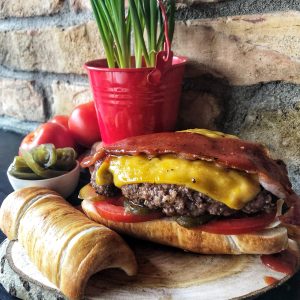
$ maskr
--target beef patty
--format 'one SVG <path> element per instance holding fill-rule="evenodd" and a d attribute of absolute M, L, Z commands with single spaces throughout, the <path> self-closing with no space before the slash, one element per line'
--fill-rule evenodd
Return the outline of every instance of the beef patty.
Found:
<path fill-rule="evenodd" d="M 151 209 L 161 209 L 164 214 L 168 216 L 192 216 L 194 217 L 207 214 L 219 216 L 229 216 L 235 214 L 237 210 L 232 209 L 223 203 L 215 200 L 199 192 L 180 185 L 170 184 L 155 184 L 147 183 L 131 184 L 122 186 L 121 191 L 114 184 L 98 185 L 96 183 L 96 172 L 102 162 L 98 161 L 92 174 L 91 179 L 91 183 L 98 194 L 109 197 L 113 197 L 117 195 L 122 191 L 122 194 L 129 200 L 135 204 L 145 206 Z M 276 199 L 271 193 L 262 188 L 261 192 L 256 197 L 256 198 L 247 203 L 241 210 L 243 212 L 247 214 L 253 214 L 261 212 L 272 212 L 276 206 Z"/>
<path fill-rule="evenodd" d="M 229 216 L 235 214 L 237 211 L 218 201 L 216 201 L 205 195 L 197 191 L 195 191 L 186 187 L 172 184 L 155 184 L 143 183 L 141 184 L 134 184 L 126 185 L 121 188 L 122 194 L 133 203 L 147 207 L 151 209 L 161 209 L 164 214 L 168 216 L 198 216 L 206 214 L 221 216 Z M 269 212 L 273 211 L 276 205 L 276 201 L 273 198 L 272 194 L 263 189 L 260 193 L 241 210 L 242 211 L 248 214 L 252 214 L 260 212 Z M 95 172 L 94 170 L 91 181 L 92 185 L 99 194 L 104 195 L 108 197 L 112 197 L 120 193 L 120 190 L 112 184 L 104 185 L 97 185 L 95 181 Z"/>
<path fill-rule="evenodd" d="M 136 184 L 126 185 L 121 188 L 122 194 L 132 202 L 136 204 L 145 206 L 151 209 L 162 209 L 163 213 L 169 216 L 184 216 L 198 216 L 208 214 L 222 216 L 229 216 L 235 214 L 237 211 L 218 201 L 216 201 L 205 195 L 197 191 L 192 190 L 185 187 L 172 184 L 150 184 L 144 183 L 142 184 Z M 272 199 L 272 195 L 264 189 L 251 202 L 247 203 L 241 211 L 250 214 L 261 212 L 269 212 L 273 211 L 276 204 Z"/>

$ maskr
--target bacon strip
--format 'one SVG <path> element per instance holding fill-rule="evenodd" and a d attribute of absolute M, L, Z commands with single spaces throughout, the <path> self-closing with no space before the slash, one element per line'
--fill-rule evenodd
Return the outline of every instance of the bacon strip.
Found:
<path fill-rule="evenodd" d="M 101 147 L 101 149 L 92 155 L 87 156 L 83 158 L 80 164 L 82 168 L 87 168 L 93 166 L 97 161 L 102 159 L 102 158 L 106 156 L 105 152 Z"/>
<path fill-rule="evenodd" d="M 277 187 L 277 192 L 274 194 L 280 194 L 279 197 L 292 193 L 291 186 L 285 166 L 277 161 L 272 160 L 269 156 L 268 151 L 260 144 L 243 141 L 239 139 L 225 138 L 213 138 L 194 133 L 186 132 L 172 132 L 168 133 L 161 133 L 128 138 L 113 144 L 105 146 L 104 149 L 107 154 L 120 155 L 134 155 L 145 154 L 149 156 L 156 156 L 164 154 L 175 154 L 182 158 L 190 160 L 195 160 L 200 159 L 210 161 L 214 161 L 219 164 L 228 167 L 252 173 L 257 173 L 264 183 Z"/>

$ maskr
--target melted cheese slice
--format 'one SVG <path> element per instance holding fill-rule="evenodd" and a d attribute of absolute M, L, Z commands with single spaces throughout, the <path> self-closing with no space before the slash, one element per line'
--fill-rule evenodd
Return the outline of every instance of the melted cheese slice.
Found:
<path fill-rule="evenodd" d="M 197 128 L 193 129 L 189 129 L 180 131 L 181 132 L 189 132 L 198 134 L 206 136 L 213 138 L 229 138 L 240 139 L 237 136 L 223 133 L 223 132 L 207 130 L 208 129 L 202 129 Z"/>
<path fill-rule="evenodd" d="M 214 163 L 200 160 L 192 161 L 181 159 L 173 155 L 162 155 L 158 157 L 150 159 L 145 156 L 140 155 L 138 156 L 129 156 L 111 157 L 102 163 L 101 167 L 97 170 L 96 181 L 98 185 L 108 184 L 113 182 L 119 188 L 124 185 L 141 183 L 164 184 L 171 184 L 182 185 L 206 195 L 213 199 L 223 203 L 229 207 L 235 209 L 240 209 L 257 195 L 260 190 L 260 186 L 257 176 L 219 166 Z"/>

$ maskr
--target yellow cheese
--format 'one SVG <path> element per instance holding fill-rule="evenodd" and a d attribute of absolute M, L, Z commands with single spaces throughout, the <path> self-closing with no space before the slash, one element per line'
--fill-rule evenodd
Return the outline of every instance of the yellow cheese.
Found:
<path fill-rule="evenodd" d="M 238 139 L 238 137 L 234 135 L 226 134 L 222 132 L 217 131 L 213 131 L 205 129 L 200 129 L 196 128 L 194 129 L 190 129 L 179 131 L 182 132 L 189 132 L 203 135 L 208 137 L 215 138 L 231 138 Z"/>
<path fill-rule="evenodd" d="M 214 163 L 200 160 L 192 161 L 181 159 L 173 155 L 164 155 L 150 159 L 145 156 L 140 155 L 138 156 L 130 156 L 110 157 L 110 159 L 104 162 L 98 170 L 96 176 L 96 184 L 101 185 L 111 183 L 120 188 L 124 185 L 140 183 L 169 184 L 183 185 L 189 188 L 202 193 L 210 197 L 215 200 L 219 201 L 234 209 L 240 209 L 257 195 L 260 190 L 260 185 L 256 176 L 239 171 L 225 168 Z"/>

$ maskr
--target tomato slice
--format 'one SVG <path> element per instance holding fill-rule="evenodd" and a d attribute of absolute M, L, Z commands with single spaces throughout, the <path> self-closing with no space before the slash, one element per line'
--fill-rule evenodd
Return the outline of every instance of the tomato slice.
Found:
<path fill-rule="evenodd" d="M 124 201 L 124 198 L 120 197 L 121 198 L 111 198 L 106 200 L 94 202 L 94 205 L 101 217 L 105 218 L 105 219 L 117 222 L 131 223 L 144 222 L 160 218 L 162 217 L 162 213 L 156 212 L 150 213 L 146 215 L 138 215 L 126 213 L 123 205 Z"/>
<path fill-rule="evenodd" d="M 197 230 L 199 230 L 211 233 L 229 235 L 234 234 L 232 235 L 238 234 L 251 233 L 256 232 L 262 230 L 270 224 L 275 218 L 276 213 L 268 213 L 270 214 L 265 213 L 257 216 L 232 219 L 228 219 L 212 221 L 198 227 L 197 226 Z"/>

